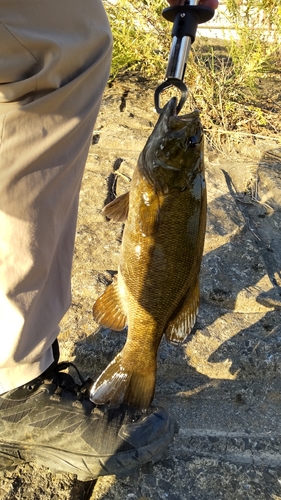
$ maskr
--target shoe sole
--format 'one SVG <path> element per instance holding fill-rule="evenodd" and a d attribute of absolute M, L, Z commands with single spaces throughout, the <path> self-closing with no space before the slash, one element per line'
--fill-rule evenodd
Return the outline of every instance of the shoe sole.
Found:
<path fill-rule="evenodd" d="M 176 431 L 174 421 L 170 416 L 165 435 L 138 449 L 131 450 L 124 452 L 118 452 L 114 455 L 108 456 L 97 456 L 81 454 L 76 454 L 44 446 L 39 449 L 34 446 L 23 445 L 18 443 L 2 443 L 0 440 L 0 473 L 6 470 L 11 470 L 24 462 L 34 462 L 39 465 L 49 468 L 52 473 L 68 473 L 75 474 L 80 481 L 89 481 L 98 478 L 99 476 L 114 475 L 118 477 L 125 477 L 137 470 L 147 463 L 155 463 L 163 458 L 164 453 L 173 438 Z"/>

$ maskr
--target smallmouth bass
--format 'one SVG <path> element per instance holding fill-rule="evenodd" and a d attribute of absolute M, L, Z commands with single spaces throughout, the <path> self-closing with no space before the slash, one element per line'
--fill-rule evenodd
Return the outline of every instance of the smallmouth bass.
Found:
<path fill-rule="evenodd" d="M 123 348 L 97 379 L 90 391 L 90 399 L 97 404 L 120 404 L 124 402 L 144 410 L 149 406 L 154 396 L 157 367 L 157 352 L 163 333 L 169 342 L 182 343 L 195 324 L 199 305 L 199 274 L 204 244 L 206 221 L 206 190 L 204 174 L 203 132 L 198 110 L 186 115 L 176 116 L 176 98 L 172 98 L 165 106 L 152 133 L 139 157 L 132 179 L 129 193 L 123 194 L 104 207 L 103 213 L 114 221 L 125 221 L 117 280 L 110 285 L 94 304 L 93 310 L 94 318 L 99 324 L 114 330 L 121 330 L 128 324 L 127 340 Z"/>

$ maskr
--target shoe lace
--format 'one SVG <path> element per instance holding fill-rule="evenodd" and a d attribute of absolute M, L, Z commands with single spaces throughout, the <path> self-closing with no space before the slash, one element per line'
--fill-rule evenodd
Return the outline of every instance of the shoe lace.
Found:
<path fill-rule="evenodd" d="M 56 387 L 52 398 L 60 398 L 64 391 L 70 392 L 76 396 L 76 400 L 81 404 L 83 400 L 89 400 L 89 396 L 90 390 L 94 382 L 90 377 L 84 379 L 76 365 L 71 362 L 59 362 L 52 365 L 45 372 L 35 379 L 28 383 L 23 385 L 20 389 L 31 391 L 37 390 L 41 384 L 54 384 Z M 140 418 L 142 414 L 139 410 L 124 403 L 121 405 L 111 406 L 113 405 L 102 405 L 97 407 L 91 403 L 89 403 L 95 407 L 94 411 L 101 415 L 108 413 L 110 419 L 112 419 L 115 414 L 120 418 L 125 415 L 133 422 L 137 422 Z M 70 367 L 74 369 L 80 381 L 80 384 L 76 383 L 72 376 L 67 373 L 62 373 Z"/>
<path fill-rule="evenodd" d="M 42 384 L 44 383 L 49 384 L 54 384 L 56 388 L 55 394 L 61 394 L 65 390 L 75 393 L 79 399 L 88 395 L 89 390 L 93 383 L 93 380 L 89 377 L 85 380 L 82 376 L 79 370 L 74 363 L 70 362 L 60 362 L 53 365 L 37 378 L 24 385 L 22 388 L 27 390 L 32 391 Z M 70 367 L 74 369 L 80 381 L 80 384 L 77 384 L 71 375 L 67 373 L 62 373 Z"/>
<path fill-rule="evenodd" d="M 70 362 L 61 362 L 56 365 L 55 372 L 60 372 L 65 370 L 69 368 L 70 367 L 74 368 L 81 382 L 82 385 L 83 383 L 84 385 L 85 381 L 81 374 L 79 370 L 74 363 Z"/>
<path fill-rule="evenodd" d="M 121 405 L 112 406 L 111 404 L 105 405 L 97 406 L 89 401 L 90 390 L 94 382 L 92 378 L 84 379 L 76 365 L 71 362 L 58 362 L 48 373 L 48 377 L 46 373 L 39 377 L 41 379 L 41 383 L 52 383 L 56 385 L 56 389 L 54 393 L 54 398 L 61 397 L 63 391 L 72 392 L 76 397 L 76 401 L 80 401 L 80 405 L 85 399 L 96 408 L 93 410 L 100 415 L 108 414 L 111 420 L 115 414 L 119 418 L 125 415 L 132 423 L 138 421 L 143 413 L 135 408 L 125 403 Z M 77 384 L 71 375 L 67 373 L 60 373 L 71 367 L 74 369 L 81 383 Z"/>
<path fill-rule="evenodd" d="M 66 389 L 65 378 L 65 374 L 60 378 L 60 372 L 65 370 L 71 367 L 75 370 L 81 383 L 77 384 L 70 375 L 68 375 L 68 380 L 72 379 L 74 384 L 70 386 L 68 384 L 67 389 L 70 390 L 70 389 L 74 390 L 77 396 L 83 397 L 86 395 L 88 396 L 89 391 L 94 382 L 90 377 L 84 379 L 79 370 L 75 364 L 71 362 L 61 362 L 57 364 L 55 371 L 58 378 L 58 383 L 57 387 L 62 389 Z"/>

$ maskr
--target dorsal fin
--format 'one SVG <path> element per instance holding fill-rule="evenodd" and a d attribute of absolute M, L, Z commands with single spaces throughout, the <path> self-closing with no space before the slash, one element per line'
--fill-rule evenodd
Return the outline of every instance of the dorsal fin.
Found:
<path fill-rule="evenodd" d="M 116 222 L 125 222 L 128 216 L 129 206 L 129 192 L 126 193 L 119 196 L 114 200 L 108 204 L 103 208 L 102 213 L 107 217 L 115 221 Z"/>
<path fill-rule="evenodd" d="M 127 318 L 122 305 L 119 294 L 117 282 L 114 282 L 108 286 L 103 294 L 98 298 L 93 307 L 93 315 L 95 320 L 101 325 L 110 329 L 119 331 L 123 330 L 126 325 Z"/>
<path fill-rule="evenodd" d="M 167 341 L 173 343 L 177 344 L 183 342 L 187 336 L 188 336 L 195 324 L 197 317 L 200 297 L 199 280 L 198 280 L 193 290 L 192 295 L 185 300 L 180 308 L 168 323 L 165 333 Z"/>

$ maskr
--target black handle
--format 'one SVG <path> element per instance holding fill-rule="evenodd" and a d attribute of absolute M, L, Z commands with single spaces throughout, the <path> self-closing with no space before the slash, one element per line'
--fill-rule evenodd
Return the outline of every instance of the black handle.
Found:
<path fill-rule="evenodd" d="M 194 42 L 198 25 L 199 24 L 209 21 L 214 15 L 214 11 L 212 8 L 203 6 L 197 6 L 183 5 L 179 6 L 169 7 L 163 10 L 162 14 L 165 19 L 174 23 L 172 32 L 172 36 L 181 37 L 185 36 L 189 36 L 193 42 Z"/>

